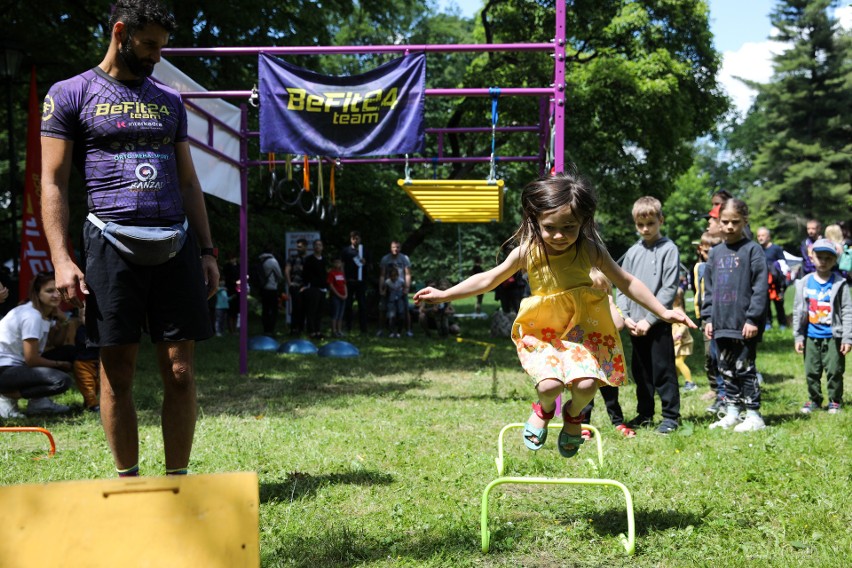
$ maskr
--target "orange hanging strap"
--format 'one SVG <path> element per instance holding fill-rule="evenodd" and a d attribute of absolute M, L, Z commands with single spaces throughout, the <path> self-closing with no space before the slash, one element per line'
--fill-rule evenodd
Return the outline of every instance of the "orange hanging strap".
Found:
<path fill-rule="evenodd" d="M 335 185 L 335 174 L 336 166 L 334 163 L 331 168 L 329 187 L 330 196 L 331 204 L 334 205 L 336 204 Z"/>
<path fill-rule="evenodd" d="M 285 154 L 285 166 L 286 178 L 288 182 L 292 182 L 293 177 L 292 164 L 292 156 L 288 154 Z"/>
<path fill-rule="evenodd" d="M 318 181 L 317 188 L 318 194 L 320 198 L 324 198 L 324 185 L 322 167 L 322 157 L 317 155 L 318 177 Z"/>
<path fill-rule="evenodd" d="M 310 180 L 309 163 L 309 159 L 308 155 L 304 155 L 303 182 L 303 188 L 305 192 L 310 192 Z"/>
<path fill-rule="evenodd" d="M 268 154 L 268 171 L 273 172 L 275 168 L 275 154 L 271 152 L 269 153 Z"/>

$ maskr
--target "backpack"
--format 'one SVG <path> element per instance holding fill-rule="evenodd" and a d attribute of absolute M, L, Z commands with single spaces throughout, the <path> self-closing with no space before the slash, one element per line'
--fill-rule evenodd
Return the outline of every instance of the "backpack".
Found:
<path fill-rule="evenodd" d="M 249 277 L 249 291 L 255 293 L 255 295 L 259 296 L 264 284 L 268 277 L 269 273 L 264 267 L 265 260 L 261 259 L 257 257 L 250 263 L 248 275 Z"/>
<path fill-rule="evenodd" d="M 501 310 L 497 310 L 492 316 L 492 319 L 490 327 L 490 333 L 491 337 L 499 337 L 506 338 L 511 337 L 512 327 L 516 314 L 513 312 L 505 313 Z"/>
<path fill-rule="evenodd" d="M 843 252 L 840 256 L 838 260 L 838 268 L 842 271 L 847 272 L 852 271 L 852 246 L 847 245 L 843 245 Z"/>

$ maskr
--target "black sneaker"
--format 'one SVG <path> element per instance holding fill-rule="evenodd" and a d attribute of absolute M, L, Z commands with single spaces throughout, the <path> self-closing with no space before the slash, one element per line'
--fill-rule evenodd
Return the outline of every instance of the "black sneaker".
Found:
<path fill-rule="evenodd" d="M 725 403 L 723 399 L 717 399 L 713 404 L 706 408 L 706 412 L 710 414 L 717 414 L 721 411 L 725 409 Z"/>
<path fill-rule="evenodd" d="M 665 417 L 656 430 L 657 433 L 662 434 L 668 434 L 674 432 L 679 426 L 677 420 L 666 418 Z"/>
<path fill-rule="evenodd" d="M 653 425 L 653 418 L 651 417 L 637 416 L 625 423 L 627 426 L 634 430 L 638 428 L 645 427 L 649 427 Z"/>

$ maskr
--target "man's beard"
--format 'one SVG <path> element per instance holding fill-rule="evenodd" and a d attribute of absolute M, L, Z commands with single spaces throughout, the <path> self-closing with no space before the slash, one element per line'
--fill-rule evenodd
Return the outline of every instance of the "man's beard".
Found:
<path fill-rule="evenodd" d="M 123 43 L 118 52 L 120 58 L 130 73 L 138 77 L 143 78 L 149 77 L 153 73 L 154 67 L 153 63 L 143 62 L 132 49 L 129 35 L 127 41 Z"/>

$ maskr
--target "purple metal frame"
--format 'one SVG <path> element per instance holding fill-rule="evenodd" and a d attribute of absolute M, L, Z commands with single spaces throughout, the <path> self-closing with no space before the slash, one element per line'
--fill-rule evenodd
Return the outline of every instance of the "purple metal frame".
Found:
<path fill-rule="evenodd" d="M 201 56 L 206 57 L 255 55 L 262 53 L 286 55 L 436 52 L 548 51 L 554 54 L 554 82 L 550 88 L 500 88 L 499 96 L 530 96 L 547 97 L 540 107 L 539 126 L 523 127 L 498 127 L 497 132 L 539 131 L 539 156 L 503 157 L 499 161 L 539 161 L 546 151 L 549 131 L 548 116 L 553 116 L 553 157 L 552 172 L 564 172 L 564 152 L 566 9 L 565 3 L 557 0 L 555 34 L 553 43 L 503 44 L 337 46 L 190 48 L 167 48 L 162 50 L 164 56 Z M 248 139 L 259 134 L 248 130 L 247 105 L 241 103 L 241 124 L 239 133 L 188 100 L 187 104 L 208 118 L 208 133 L 206 141 L 190 138 L 193 144 L 240 168 L 241 173 L 240 240 L 240 261 L 243 283 L 247 282 L 248 260 L 247 228 L 248 224 L 248 168 L 266 164 L 284 164 L 283 160 L 248 160 Z M 439 135 L 439 156 L 435 158 L 409 158 L 408 163 L 489 162 L 489 157 L 453 158 L 443 157 L 443 135 L 447 133 L 466 133 L 491 132 L 491 127 L 427 129 L 427 133 Z M 240 138 L 240 163 L 213 148 L 213 124 L 225 129 Z M 240 311 L 242 322 L 240 329 L 240 375 L 248 373 L 247 288 L 244 284 L 240 291 Z M 461 88 L 457 89 L 426 89 L 425 94 L 431 97 L 489 97 L 494 95 L 489 88 Z M 237 98 L 247 100 L 253 93 L 243 90 L 181 92 L 184 99 L 203 98 Z M 405 159 L 395 158 L 340 159 L 342 163 L 403 163 Z"/>

